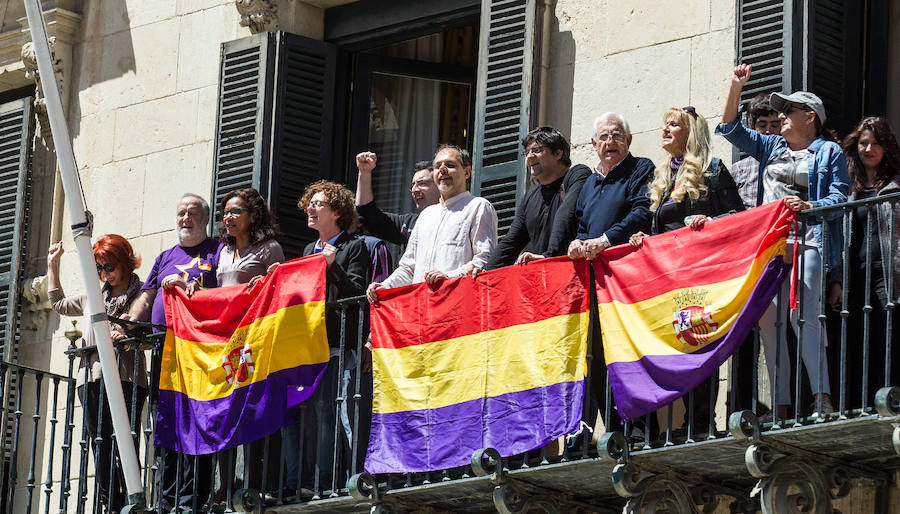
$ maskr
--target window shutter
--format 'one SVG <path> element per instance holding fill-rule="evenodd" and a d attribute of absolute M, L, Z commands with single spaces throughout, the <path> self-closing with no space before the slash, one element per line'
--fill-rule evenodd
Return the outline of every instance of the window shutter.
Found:
<path fill-rule="evenodd" d="M 827 123 L 842 136 L 847 134 L 862 117 L 864 59 L 863 50 L 863 8 L 860 4 L 833 0 L 816 0 L 811 3 L 809 16 L 810 24 L 808 86 L 810 91 L 818 95 L 823 101 L 827 116 Z"/>
<path fill-rule="evenodd" d="M 215 211 L 224 195 L 233 189 L 253 187 L 259 190 L 264 196 L 268 181 L 265 164 L 268 160 L 268 128 L 271 116 L 272 90 L 275 51 L 271 33 L 265 32 L 243 39 L 224 43 L 221 50 L 219 91 L 212 199 L 211 208 Z M 218 233 L 217 220 L 218 213 L 214 211 L 211 222 L 213 236 Z"/>
<path fill-rule="evenodd" d="M 335 45 L 292 34 L 280 33 L 278 52 L 279 66 L 276 80 L 275 115 L 275 136 L 272 149 L 273 161 L 270 199 L 273 211 L 278 218 L 283 235 L 280 240 L 287 258 L 299 257 L 306 243 L 317 238 L 317 234 L 307 227 L 305 213 L 296 206 L 305 187 L 317 179 L 333 177 L 332 145 L 336 63 L 337 54 Z"/>
<path fill-rule="evenodd" d="M 287 259 L 299 256 L 305 244 L 316 236 L 306 228 L 305 214 L 295 206 L 304 187 L 321 177 L 331 176 L 330 152 L 332 137 L 336 51 L 334 46 L 323 42 L 282 32 L 267 32 L 223 44 L 221 57 L 220 88 L 212 198 L 217 206 L 226 193 L 237 188 L 253 187 L 259 190 L 278 219 L 283 235 L 280 239 Z M 216 222 L 211 222 L 217 234 Z"/>
<path fill-rule="evenodd" d="M 30 150 L 33 133 L 32 98 L 29 97 L 0 105 L 0 342 L 3 346 L 3 359 L 12 362 L 17 360 L 18 325 L 20 317 L 18 285 L 25 242 L 31 184 L 30 161 Z"/>
<path fill-rule="evenodd" d="M 744 87 L 741 100 L 746 102 L 760 93 L 780 92 L 787 93 L 792 92 L 795 72 L 793 65 L 794 61 L 793 35 L 794 17 L 792 0 L 738 0 L 737 62 L 753 65 L 752 76 Z"/>
<path fill-rule="evenodd" d="M 483 0 L 482 5 L 476 96 L 476 111 L 472 190 L 475 195 L 485 197 L 495 206 L 499 220 L 499 236 L 504 235 L 512 222 L 517 202 L 524 194 L 527 176 L 524 172 L 524 159 L 520 151 L 520 142 L 529 131 L 531 120 L 531 99 L 535 38 L 536 0 Z"/>

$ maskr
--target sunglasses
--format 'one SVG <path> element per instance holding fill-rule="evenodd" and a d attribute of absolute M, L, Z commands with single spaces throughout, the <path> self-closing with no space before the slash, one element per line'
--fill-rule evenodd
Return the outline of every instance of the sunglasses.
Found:
<path fill-rule="evenodd" d="M 695 119 L 697 119 L 698 115 L 694 106 L 687 106 L 682 108 L 682 109 L 685 113 L 689 114 Z"/>
<path fill-rule="evenodd" d="M 798 110 L 802 111 L 806 113 L 813 112 L 804 106 L 787 103 L 782 107 L 781 113 L 787 116 L 794 110 Z"/>
<path fill-rule="evenodd" d="M 96 269 L 98 273 L 103 272 L 111 273 L 116 270 L 116 266 L 112 264 L 96 264 Z"/>

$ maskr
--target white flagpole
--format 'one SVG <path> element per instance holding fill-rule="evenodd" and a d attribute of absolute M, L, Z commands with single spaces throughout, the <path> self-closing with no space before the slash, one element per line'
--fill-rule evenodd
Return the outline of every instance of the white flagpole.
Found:
<path fill-rule="evenodd" d="M 85 287 L 87 302 L 86 315 L 93 331 L 100 360 L 111 417 L 126 484 L 129 504 L 142 509 L 145 504 L 145 500 L 139 465 L 132 437 L 106 311 L 102 300 L 91 243 L 92 216 L 85 208 L 74 155 L 62 105 L 43 18 L 40 0 L 24 0 L 29 25 L 51 129 L 75 243 Z"/>

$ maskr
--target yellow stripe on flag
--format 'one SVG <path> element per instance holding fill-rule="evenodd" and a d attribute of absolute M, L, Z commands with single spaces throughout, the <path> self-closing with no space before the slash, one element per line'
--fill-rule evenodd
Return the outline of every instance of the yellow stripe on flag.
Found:
<path fill-rule="evenodd" d="M 224 398 L 232 394 L 235 386 L 229 383 L 223 365 L 223 357 L 235 349 L 241 349 L 249 340 L 253 369 L 248 380 L 238 385 L 243 386 L 266 379 L 270 373 L 303 365 L 329 361 L 329 350 L 326 344 L 310 344 L 326 340 L 325 323 L 313 321 L 325 319 L 325 301 L 314 301 L 308 303 L 287 307 L 238 329 L 228 344 L 191 341 L 176 338 L 170 329 L 167 333 L 163 354 L 163 362 L 178 360 L 179 366 L 169 366 L 169 371 L 161 373 L 159 388 L 183 393 L 192 399 L 202 401 Z"/>
<path fill-rule="evenodd" d="M 585 377 L 586 336 L 589 314 L 585 312 L 558 316 L 528 324 L 523 324 L 446 340 L 394 349 L 373 348 L 374 384 L 374 413 L 387 413 L 439 408 L 485 397 L 491 397 L 559 383 L 581 380 Z"/>
<path fill-rule="evenodd" d="M 673 314 L 680 309 L 676 305 L 675 297 L 687 289 L 676 289 L 646 300 L 631 304 L 616 301 L 598 304 L 599 315 L 607 363 L 636 361 L 645 356 L 675 355 L 694 352 L 706 347 L 686 344 L 678 340 L 673 323 Z M 747 274 L 730 280 L 703 284 L 688 289 L 701 289 L 706 293 L 707 303 L 711 308 L 717 328 L 708 334 L 709 341 L 728 333 L 756 285 L 763 270 L 772 259 L 784 254 L 783 239 L 781 243 L 773 244 L 754 260 Z M 605 319 L 621 321 L 604 323 Z"/>

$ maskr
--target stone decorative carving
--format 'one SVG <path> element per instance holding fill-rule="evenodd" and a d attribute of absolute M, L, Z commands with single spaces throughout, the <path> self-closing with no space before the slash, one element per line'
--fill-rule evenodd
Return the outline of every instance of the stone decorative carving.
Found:
<path fill-rule="evenodd" d="M 787 456 L 772 460 L 770 452 L 765 451 L 765 446 L 751 445 L 748 449 L 747 461 L 754 460 L 756 464 L 751 468 L 751 474 L 760 478 L 751 496 L 759 495 L 763 514 L 806 512 L 821 514 L 833 513 L 832 500 L 846 496 L 850 490 L 850 480 L 848 471 L 841 467 L 828 467 L 809 462 L 805 458 L 797 456 Z"/>
<path fill-rule="evenodd" d="M 235 0 L 235 5 L 241 16 L 240 25 L 250 28 L 251 32 L 256 33 L 271 31 L 276 29 L 277 11 L 277 0 Z"/>
<path fill-rule="evenodd" d="M 38 122 L 38 130 L 45 143 L 49 147 L 52 143 L 51 131 L 47 112 L 46 101 L 43 93 L 41 79 L 39 75 L 38 67 L 33 42 L 27 42 L 22 47 L 21 56 L 25 69 L 26 77 L 35 81 L 37 86 L 34 103 L 35 114 Z M 55 36 L 50 36 L 49 40 L 54 69 L 56 76 L 57 84 L 61 93 L 63 88 L 62 71 L 62 62 L 56 55 L 54 51 L 56 40 Z"/>
<path fill-rule="evenodd" d="M 23 317 L 23 329 L 28 329 L 35 330 L 46 326 L 50 315 L 51 307 L 48 296 L 48 288 L 46 275 L 29 278 L 23 280 L 20 286 L 20 293 L 25 302 L 24 306 L 28 315 Z"/>

